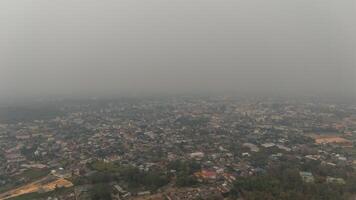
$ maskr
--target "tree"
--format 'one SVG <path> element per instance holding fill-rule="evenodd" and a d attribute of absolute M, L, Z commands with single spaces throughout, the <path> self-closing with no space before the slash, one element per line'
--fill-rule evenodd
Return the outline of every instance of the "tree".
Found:
<path fill-rule="evenodd" d="M 177 186 L 182 187 L 190 187 L 196 185 L 198 182 L 195 177 L 184 173 L 177 175 L 177 179 L 176 182 Z"/>
<path fill-rule="evenodd" d="M 100 184 L 96 184 L 92 187 L 90 195 L 92 200 L 110 200 L 112 199 L 111 194 L 110 186 L 108 184 L 104 183 L 98 183 Z"/>

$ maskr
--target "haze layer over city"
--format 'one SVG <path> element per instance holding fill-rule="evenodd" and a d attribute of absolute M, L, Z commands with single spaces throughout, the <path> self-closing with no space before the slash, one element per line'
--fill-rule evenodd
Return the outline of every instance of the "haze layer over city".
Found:
<path fill-rule="evenodd" d="M 205 1 L 172 0 L 132 1 L 127 0 L 113 1 L 63 1 L 59 0 L 17 1 L 4 0 L 0 2 L 1 9 L 1 36 L 0 87 L 1 97 L 12 97 L 81 96 L 109 96 L 126 94 L 225 93 L 264 95 L 268 94 L 301 96 L 318 95 L 345 97 L 355 97 L 356 73 L 355 69 L 356 21 L 354 1 L 311 1 L 307 0 L 289 1 L 280 0 L 224 1 L 211 0 Z"/>
<path fill-rule="evenodd" d="M 0 0 L 0 200 L 356 200 L 356 1 L 347 0 L 143 0 Z"/>

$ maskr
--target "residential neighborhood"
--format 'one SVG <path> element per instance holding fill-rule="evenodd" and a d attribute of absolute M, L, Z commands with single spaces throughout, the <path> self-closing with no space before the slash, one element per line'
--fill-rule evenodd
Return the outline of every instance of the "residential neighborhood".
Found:
<path fill-rule="evenodd" d="M 289 186 L 278 193 L 289 195 L 302 191 L 306 193 L 313 188 L 324 187 L 324 193 L 334 195 L 336 199 L 350 199 L 355 196 L 356 170 L 356 106 L 345 104 L 317 103 L 312 101 L 296 102 L 285 100 L 272 100 L 240 99 L 228 97 L 171 97 L 167 98 L 103 100 L 93 100 L 69 102 L 57 102 L 52 116 L 43 116 L 26 117 L 29 113 L 25 113 L 19 118 L 1 118 L 0 131 L 0 199 L 20 199 L 30 195 L 32 199 L 61 199 L 65 200 L 92 199 L 168 199 L 172 200 L 187 199 L 253 199 L 251 195 L 264 194 L 263 188 L 256 187 L 250 188 L 249 184 L 258 184 L 263 178 L 263 183 L 280 184 L 288 178 L 301 183 L 297 186 Z M 313 198 L 307 195 L 306 199 Z"/>

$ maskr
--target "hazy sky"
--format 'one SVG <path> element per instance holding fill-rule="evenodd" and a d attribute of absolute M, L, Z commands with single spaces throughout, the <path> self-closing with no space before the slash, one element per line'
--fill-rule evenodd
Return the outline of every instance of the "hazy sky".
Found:
<path fill-rule="evenodd" d="M 279 94 L 356 96 L 356 0 L 350 0 L 112 0 L 0 0 L 0 96 L 4 97 L 8 96 L 19 97 L 56 95 L 61 96 L 125 94 L 130 93 L 188 93 L 195 92 L 228 93 Z"/>

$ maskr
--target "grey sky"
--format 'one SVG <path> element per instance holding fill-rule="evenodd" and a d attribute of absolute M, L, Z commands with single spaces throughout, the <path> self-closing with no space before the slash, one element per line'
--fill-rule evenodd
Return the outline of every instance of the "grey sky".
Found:
<path fill-rule="evenodd" d="M 356 96 L 356 0 L 175 0 L 0 0 L 0 88 L 1 96 L 13 96 L 18 97 L 56 95 L 102 95 L 130 93 L 235 92 L 283 94 Z"/>

